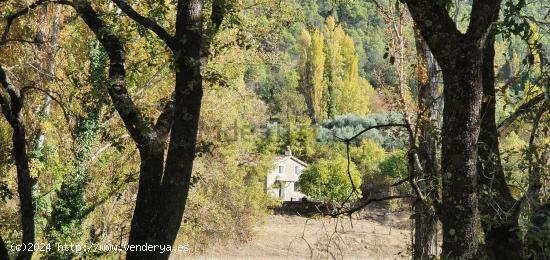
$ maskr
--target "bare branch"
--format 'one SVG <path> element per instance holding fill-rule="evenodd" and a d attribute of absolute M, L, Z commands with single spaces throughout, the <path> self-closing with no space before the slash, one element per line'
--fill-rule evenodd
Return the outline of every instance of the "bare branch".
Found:
<path fill-rule="evenodd" d="M 350 215 L 356 212 L 361 210 L 373 202 L 377 202 L 390 200 L 397 199 L 411 198 L 413 196 L 406 194 L 404 195 L 396 195 L 379 198 L 370 198 L 364 201 L 364 202 L 357 206 L 346 210 L 334 212 L 334 213 L 325 214 L 332 217 L 337 217 L 341 215 Z"/>
<path fill-rule="evenodd" d="M 416 174 L 417 170 L 422 171 L 423 170 L 415 147 L 412 147 L 408 152 L 407 156 L 408 162 L 407 166 L 409 175 L 407 179 L 412 188 L 416 195 L 417 200 L 424 204 L 429 211 L 436 216 L 438 214 L 438 210 L 440 206 L 437 201 L 429 200 L 425 194 L 423 193 L 416 180 Z"/>
<path fill-rule="evenodd" d="M 346 145 L 347 163 L 347 172 L 350 182 L 352 186 L 352 195 L 354 192 L 358 192 L 358 191 L 351 175 L 350 167 L 351 165 L 350 151 L 349 147 L 350 145 L 350 141 L 346 141 Z"/>
<path fill-rule="evenodd" d="M 61 109 L 65 119 L 68 127 L 71 129 L 70 133 L 72 136 L 73 140 L 75 139 L 74 132 L 72 129 L 70 122 L 70 116 L 65 106 L 61 100 L 53 95 L 52 96 L 51 90 L 48 90 L 33 86 L 27 86 L 22 88 L 21 89 L 21 93 L 24 94 L 29 90 L 35 90 L 42 93 L 50 98 L 56 103 L 58 104 Z"/>
<path fill-rule="evenodd" d="M 408 177 L 406 178 L 405 178 L 394 183 L 389 186 L 394 187 L 401 185 L 400 184 L 407 182 L 408 180 L 409 182 L 409 177 Z"/>
<path fill-rule="evenodd" d="M 11 27 L 14 21 L 22 16 L 27 14 L 32 10 L 44 4 L 51 3 L 61 4 L 66 5 L 72 5 L 71 1 L 63 0 L 38 0 L 24 8 L 21 9 L 11 14 L 4 18 L 2 18 L 6 20 L 6 25 L 2 34 L 0 38 L 0 47 L 8 43 L 13 42 L 32 43 L 30 44 L 42 43 L 34 40 L 16 39 L 10 39 L 8 38 Z"/>
<path fill-rule="evenodd" d="M 0 42 L 0 46 L 6 45 L 6 44 L 14 42 L 16 43 L 20 43 L 37 44 L 41 44 L 44 42 L 35 40 L 22 39 L 18 39 L 14 38 L 15 39 L 9 39 L 1 40 Z"/>
<path fill-rule="evenodd" d="M 364 133 L 370 130 L 374 129 L 392 127 L 403 127 L 407 129 L 408 127 L 408 125 L 407 124 L 395 123 L 388 123 L 390 124 L 385 124 L 370 126 L 365 128 L 361 131 L 355 135 L 350 138 L 345 139 L 340 137 L 335 136 L 338 139 L 346 142 L 350 142 L 362 135 Z"/>

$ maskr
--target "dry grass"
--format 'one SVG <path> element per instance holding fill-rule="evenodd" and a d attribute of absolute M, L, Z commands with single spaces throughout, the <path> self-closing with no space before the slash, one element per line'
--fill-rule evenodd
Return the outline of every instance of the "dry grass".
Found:
<path fill-rule="evenodd" d="M 257 226 L 255 237 L 248 243 L 237 245 L 214 246 L 210 251 L 200 256 L 173 255 L 172 259 L 187 259 L 191 258 L 204 259 L 405 259 L 410 258 L 410 223 L 408 212 L 390 213 L 383 209 L 369 209 L 355 216 L 351 222 L 349 218 L 334 219 L 330 218 L 314 218 L 310 219 L 299 216 L 277 215 L 270 215 L 265 223 Z"/>

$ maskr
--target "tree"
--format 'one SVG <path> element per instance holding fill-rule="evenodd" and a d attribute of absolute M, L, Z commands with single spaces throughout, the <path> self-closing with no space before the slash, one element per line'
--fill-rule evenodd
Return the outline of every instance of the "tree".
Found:
<path fill-rule="evenodd" d="M 25 130 L 26 126 L 23 110 L 24 102 L 22 90 L 18 87 L 14 86 L 3 67 L 0 65 L 0 107 L 5 118 L 12 129 L 12 154 L 15 160 L 17 175 L 17 188 L 19 196 L 22 234 L 21 243 L 27 245 L 34 244 L 35 240 L 35 222 L 34 224 L 35 210 L 33 204 L 32 186 L 36 180 L 31 175 L 29 164 L 29 156 L 27 150 L 27 138 Z M 8 15 L 6 19 L 6 25 L 3 31 L 0 41 L 0 48 L 13 39 L 9 39 L 11 26 L 13 22 L 41 4 L 43 3 L 39 1 Z M 24 260 L 32 258 L 33 251 L 27 249 L 19 251 L 16 258 Z M 0 257 L 9 259 L 8 250 L 2 238 L 0 236 Z"/>
<path fill-rule="evenodd" d="M 124 0 L 114 0 L 115 4 L 129 17 L 139 24 L 155 33 L 172 53 L 176 76 L 172 100 L 168 101 L 154 125 L 147 121 L 128 93 L 126 86 L 125 50 L 121 41 L 104 22 L 88 1 L 82 0 L 74 0 L 70 4 L 95 35 L 109 56 L 109 78 L 110 84 L 107 89 L 115 108 L 122 119 L 126 128 L 138 148 L 141 160 L 139 186 L 128 244 L 142 246 L 147 244 L 172 246 L 180 227 L 190 187 L 193 162 L 195 155 L 197 139 L 197 132 L 203 91 L 202 86 L 201 65 L 208 59 L 208 51 L 202 48 L 208 45 L 208 38 L 203 30 L 203 0 L 177 1 L 175 29 L 175 35 L 171 35 L 155 21 L 141 15 Z M 226 2 L 215 0 L 212 5 L 212 9 L 210 17 L 211 33 L 215 33 L 221 24 L 226 10 Z M 170 251 L 162 252 L 158 251 L 130 251 L 126 254 L 127 259 L 168 259 Z"/>
<path fill-rule="evenodd" d="M 518 217 L 520 212 L 514 210 L 516 202 L 507 186 L 500 157 L 499 139 L 497 131 L 496 120 L 496 101 L 494 67 L 494 58 L 495 54 L 494 47 L 494 32 L 490 32 L 485 44 L 483 59 L 483 100 L 481 108 L 481 129 L 479 139 L 479 156 L 478 169 L 480 197 L 480 211 L 484 216 L 482 219 L 482 225 L 485 232 L 485 240 L 487 247 L 489 256 L 496 259 L 522 259 L 522 243 L 517 233 L 519 229 Z M 503 218 L 499 217 L 502 212 L 491 205 L 495 203 L 505 211 L 516 212 L 511 216 Z"/>
<path fill-rule="evenodd" d="M 355 114 L 363 116 L 370 113 L 370 97 L 374 90 L 368 81 L 359 75 L 359 58 L 356 51 L 353 39 L 348 35 L 344 35 L 340 43 L 342 49 L 341 54 L 343 68 L 336 85 L 335 104 L 337 114 Z"/>
<path fill-rule="evenodd" d="M 336 85 L 340 83 L 340 76 L 342 69 L 343 58 L 341 54 L 341 50 L 345 50 L 341 44 L 345 34 L 341 26 L 337 26 L 334 16 L 329 16 L 326 20 L 325 26 L 323 33 L 326 42 L 325 47 L 326 59 L 325 63 L 326 71 L 326 81 L 328 93 L 327 102 L 327 110 L 328 118 L 333 118 L 337 114 Z"/>
<path fill-rule="evenodd" d="M 316 30 L 311 34 L 305 30 L 301 32 L 300 43 L 301 48 L 300 55 L 301 55 L 299 68 L 300 72 L 300 84 L 305 97 L 308 110 L 311 119 L 314 124 L 325 118 L 324 111 L 324 106 L 322 102 L 323 98 L 323 93 L 325 89 L 325 83 L 323 79 L 325 66 L 325 56 L 323 48 L 324 42 L 322 33 Z"/>
<path fill-rule="evenodd" d="M 106 93 L 100 89 L 107 83 L 106 75 L 107 55 L 100 47 L 98 42 L 94 42 L 89 45 L 90 72 L 91 90 L 82 94 L 82 114 L 76 116 L 74 133 L 76 148 L 73 164 L 72 171 L 65 175 L 60 188 L 57 192 L 48 221 L 45 234 L 49 243 L 56 244 L 78 244 L 79 240 L 83 234 L 82 224 L 94 207 L 87 202 L 85 195 L 87 186 L 91 180 L 89 162 L 94 152 L 93 148 L 100 138 L 100 119 L 102 110 L 105 106 L 107 99 Z M 68 250 L 60 250 L 54 246 L 47 254 L 48 259 L 68 259 L 75 258 L 79 252 Z"/>
<path fill-rule="evenodd" d="M 326 19 L 322 30 L 314 29 L 311 33 L 307 30 L 302 30 L 298 47 L 300 52 L 299 66 L 300 84 L 308 105 L 312 122 L 316 123 L 327 118 L 333 118 L 340 114 L 352 114 L 365 115 L 370 112 L 368 104 L 370 95 L 373 91 L 371 85 L 359 75 L 359 60 L 352 37 L 345 33 L 341 25 L 337 24 L 334 17 L 330 16 Z"/>
<path fill-rule="evenodd" d="M 381 174 L 382 174 L 387 178 L 393 181 L 397 181 L 401 180 L 405 178 L 407 174 L 407 155 L 406 151 L 402 150 L 395 150 L 387 156 L 384 161 L 380 162 L 379 166 Z"/>
<path fill-rule="evenodd" d="M 521 105 L 508 117 L 503 120 L 498 127 L 496 123 L 497 97 L 494 63 L 495 57 L 495 40 L 496 30 L 492 30 L 485 44 L 483 58 L 483 100 L 481 108 L 481 130 L 479 140 L 479 155 L 478 166 L 480 202 L 480 211 L 483 215 L 481 223 L 485 233 L 484 237 L 488 255 L 492 258 L 505 259 L 516 259 L 525 258 L 525 254 L 529 245 L 520 236 L 520 215 L 528 200 L 536 205 L 539 201 L 537 197 L 541 188 L 540 177 L 536 169 L 538 165 L 543 164 L 548 160 L 542 151 L 541 161 L 531 159 L 532 152 L 527 152 L 529 177 L 527 191 L 518 199 L 514 198 L 509 187 L 501 156 L 500 140 L 508 131 L 510 124 L 522 114 L 533 112 L 534 121 L 528 150 L 532 149 L 539 122 L 546 109 L 547 103 L 540 93 Z M 530 49 L 536 40 L 536 27 L 526 24 L 524 37 Z M 526 57 L 526 64 L 541 64 L 539 53 L 535 50 L 530 50 Z M 535 67 L 531 70 L 540 77 L 541 67 Z M 523 7 L 520 1 L 519 8 Z M 496 203 L 498 208 L 493 207 Z"/>
<path fill-rule="evenodd" d="M 32 186 L 34 181 L 31 175 L 29 165 L 29 157 L 27 151 L 26 137 L 24 116 L 22 112 L 23 106 L 22 92 L 12 84 L 5 71 L 0 65 L 0 83 L 2 86 L 2 92 L 0 92 L 0 105 L 4 116 L 10 125 L 13 131 L 12 136 L 13 153 L 17 170 L 17 183 L 20 205 L 22 233 L 22 244 L 29 245 L 35 243 L 35 237 L 34 210 L 32 194 Z M 31 259 L 33 252 L 32 250 L 20 250 L 16 259 Z M 0 249 L 0 253 L 4 255 L 7 250 L 2 239 L 0 238 L 2 249 Z"/>
<path fill-rule="evenodd" d="M 417 30 L 415 34 L 415 39 L 417 55 L 417 65 L 416 69 L 418 85 L 418 107 L 419 115 L 418 126 L 419 132 L 418 143 L 418 157 L 423 170 L 418 174 L 420 179 L 425 179 L 417 185 L 431 199 L 435 201 L 439 201 L 440 184 L 439 171 L 436 154 L 438 145 L 436 135 L 439 125 L 440 115 L 438 97 L 439 99 L 437 64 L 434 57 L 426 43 Z M 425 202 L 417 199 L 414 203 L 415 215 L 415 224 L 414 247 L 413 254 L 415 259 L 428 259 L 436 255 L 437 251 L 436 241 L 438 220 L 435 212 L 431 211 L 429 205 L 425 205 Z"/>
<path fill-rule="evenodd" d="M 497 0 L 482 1 L 478 0 L 473 2 L 467 33 L 460 32 L 442 3 L 424 0 L 406 0 L 405 2 L 419 30 L 442 69 L 444 84 L 444 103 L 442 136 L 442 178 L 443 184 L 441 213 L 440 218 L 443 224 L 443 256 L 464 259 L 474 259 L 479 252 L 479 244 L 477 180 L 477 145 L 480 128 L 480 111 L 482 96 L 482 71 L 483 49 L 489 33 L 497 20 L 501 1 Z"/>

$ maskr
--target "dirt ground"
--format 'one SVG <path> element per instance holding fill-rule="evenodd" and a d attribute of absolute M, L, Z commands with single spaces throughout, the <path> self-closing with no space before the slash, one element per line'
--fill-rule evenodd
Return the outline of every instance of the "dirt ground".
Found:
<path fill-rule="evenodd" d="M 410 259 L 410 248 L 411 240 L 409 212 L 388 213 L 386 209 L 369 209 L 357 216 L 350 222 L 349 218 L 337 220 L 332 218 L 325 218 L 309 219 L 301 216 L 275 215 L 269 216 L 265 223 L 257 226 L 255 239 L 245 244 L 218 247 L 197 258 L 202 259 L 347 259 Z"/>

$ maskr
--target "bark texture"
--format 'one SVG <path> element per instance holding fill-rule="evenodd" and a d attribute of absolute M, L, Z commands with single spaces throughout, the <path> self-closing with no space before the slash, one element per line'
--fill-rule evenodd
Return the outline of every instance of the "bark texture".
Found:
<path fill-rule="evenodd" d="M 421 33 L 442 69 L 444 85 L 444 101 L 443 122 L 441 138 L 442 142 L 442 207 L 439 215 L 443 226 L 443 257 L 447 259 L 476 259 L 479 251 L 480 240 L 477 187 L 477 145 L 480 127 L 480 115 L 482 91 L 482 81 L 483 47 L 489 31 L 497 19 L 500 6 L 500 0 L 474 0 L 467 33 L 463 34 L 458 29 L 445 8 L 436 1 L 422 0 L 405 0 L 412 16 Z"/>
<path fill-rule="evenodd" d="M 168 102 L 159 116 L 155 125 L 146 122 L 127 91 L 125 84 L 124 49 L 119 38 L 106 27 L 88 1 L 74 0 L 74 7 L 88 26 L 92 30 L 107 52 L 110 60 L 109 77 L 111 82 L 108 91 L 116 109 L 137 146 L 141 157 L 139 188 L 137 196 L 128 244 L 137 246 L 150 245 L 173 246 L 181 224 L 189 191 L 196 145 L 201 103 L 203 94 L 201 70 L 202 62 L 208 54 L 203 48 L 203 2 L 199 0 L 181 0 L 177 2 L 176 34 L 173 36 L 155 22 L 139 14 L 125 0 L 114 0 L 116 5 L 133 20 L 156 34 L 173 54 L 173 60 L 176 66 L 176 78 L 173 99 Z M 170 252 L 142 251 L 127 251 L 127 259 L 168 259 Z M 223 19 L 223 1 L 213 1 L 212 28 L 218 29 Z M 166 144 L 169 136 L 170 143 Z"/>
<path fill-rule="evenodd" d="M 9 256 L 7 246 L 1 236 L 0 237 L 0 259 L 9 259 Z"/>
<path fill-rule="evenodd" d="M 418 185 L 427 198 L 433 201 L 439 201 L 439 189 L 440 191 L 437 157 L 436 159 L 437 142 L 435 136 L 440 114 L 439 111 L 437 75 L 437 64 L 426 42 L 422 38 L 418 31 L 416 34 L 417 63 L 418 93 L 418 99 L 420 114 L 418 155 L 422 168 L 417 177 L 423 180 Z M 436 241 L 438 220 L 436 214 L 423 201 L 417 200 L 414 205 L 415 213 L 415 227 L 413 259 L 433 259 L 437 254 L 437 248 Z"/>
<path fill-rule="evenodd" d="M 10 81 L 4 69 L 0 66 L 0 83 L 3 89 L 0 92 L 0 105 L 4 116 L 10 125 L 13 131 L 12 136 L 12 143 L 13 147 L 12 153 L 14 157 L 17 171 L 17 187 L 19 198 L 21 218 L 22 234 L 22 238 L 21 243 L 28 245 L 34 244 L 35 238 L 34 209 L 32 195 L 32 186 L 34 181 L 30 175 L 29 162 L 29 158 L 27 152 L 25 130 L 25 122 L 23 116 L 23 99 L 20 92 Z M 23 250 L 18 253 L 16 259 L 26 260 L 32 257 L 34 251 Z"/>
<path fill-rule="evenodd" d="M 494 70 L 494 33 L 491 33 L 487 39 L 484 50 L 483 63 L 483 101 L 481 109 L 481 128 L 479 140 L 479 159 L 478 163 L 480 206 L 480 212 L 483 216 L 482 226 L 485 234 L 485 243 L 488 256 L 492 259 L 522 259 L 522 242 L 517 232 L 519 232 L 519 224 L 518 222 L 519 212 L 514 209 L 517 202 L 512 196 L 506 182 L 499 151 L 499 139 L 495 117 L 496 113 L 495 75 Z"/>

